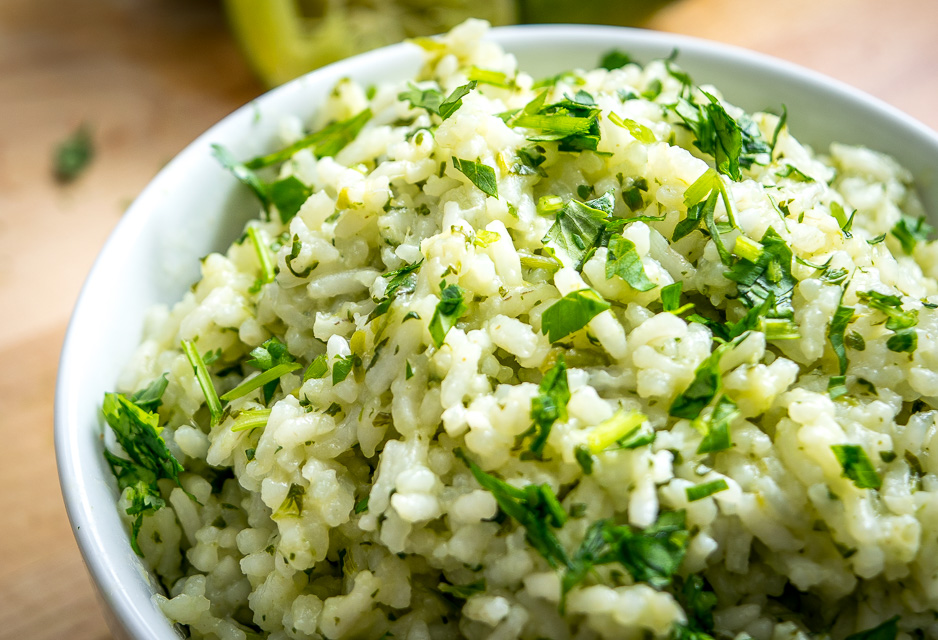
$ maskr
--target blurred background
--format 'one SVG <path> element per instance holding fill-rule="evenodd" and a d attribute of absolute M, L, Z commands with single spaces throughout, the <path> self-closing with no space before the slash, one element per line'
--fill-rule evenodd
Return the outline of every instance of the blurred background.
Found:
<path fill-rule="evenodd" d="M 71 309 L 96 254 L 134 197 L 171 157 L 217 120 L 273 86 L 320 64 L 404 38 L 441 31 L 471 15 L 502 24 L 521 22 L 593 22 L 630 25 L 697 36 L 758 50 L 817 70 L 871 93 L 938 130 L 938 3 L 929 0 L 787 0 L 770 4 L 741 0 L 393 0 L 1 0 L 0 5 L 0 363 L 0 559 L 0 639 L 98 640 L 110 637 L 68 525 L 56 478 L 52 430 L 53 398 L 57 361 Z"/>

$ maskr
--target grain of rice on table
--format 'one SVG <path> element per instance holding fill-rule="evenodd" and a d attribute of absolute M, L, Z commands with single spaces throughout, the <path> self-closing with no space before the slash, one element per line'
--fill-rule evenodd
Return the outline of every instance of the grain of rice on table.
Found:
<path fill-rule="evenodd" d="M 724 101 L 716 87 L 694 85 L 675 60 L 636 64 L 611 54 L 600 68 L 536 81 L 485 36 L 486 24 L 470 20 L 439 40 L 425 41 L 426 65 L 413 81 L 370 87 L 341 81 L 310 122 L 284 120 L 281 155 L 251 162 L 216 153 L 262 196 L 264 209 L 226 253 L 204 257 L 201 280 L 175 306 L 151 311 L 141 345 L 103 408 L 120 433 L 109 449 L 134 543 L 166 591 L 156 603 L 194 638 L 447 638 L 908 639 L 938 637 L 938 435 L 934 409 L 938 395 L 938 256 L 906 169 L 873 150 L 836 144 L 819 154 L 795 140 L 781 114 L 747 113 Z"/>

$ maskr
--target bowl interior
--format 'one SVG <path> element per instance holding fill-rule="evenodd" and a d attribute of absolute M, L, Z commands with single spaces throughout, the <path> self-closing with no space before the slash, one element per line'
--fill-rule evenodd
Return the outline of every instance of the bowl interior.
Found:
<path fill-rule="evenodd" d="M 155 303 L 173 304 L 198 277 L 199 257 L 224 248 L 240 234 L 246 221 L 258 211 L 253 199 L 211 156 L 211 143 L 222 143 L 238 157 L 256 156 L 272 147 L 282 115 L 310 116 L 339 79 L 350 77 L 366 85 L 414 76 L 422 59 L 417 47 L 397 44 L 326 67 L 279 88 L 242 107 L 206 132 L 169 163 L 139 196 L 110 237 L 90 273 L 75 308 L 61 356 L 55 408 L 56 451 L 63 494 L 78 544 L 120 636 L 172 639 L 179 636 L 150 600 L 154 587 L 144 566 L 132 551 L 115 505 L 116 485 L 102 456 L 100 404 L 104 392 L 111 389 L 140 339 L 145 311 Z M 698 83 L 718 85 L 728 100 L 748 110 L 788 107 L 793 135 L 821 150 L 832 141 L 862 144 L 892 154 L 912 172 L 927 211 L 938 211 L 938 134 L 878 100 L 818 74 L 752 52 L 680 36 L 624 28 L 554 25 L 498 28 L 489 36 L 517 56 L 520 68 L 538 77 L 573 68 L 593 68 L 602 54 L 617 47 L 643 62 L 680 50 L 678 62 Z"/>

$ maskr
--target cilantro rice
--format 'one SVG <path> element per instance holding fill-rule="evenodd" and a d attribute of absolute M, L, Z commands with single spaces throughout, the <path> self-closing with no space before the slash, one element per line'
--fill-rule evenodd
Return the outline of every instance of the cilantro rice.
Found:
<path fill-rule="evenodd" d="M 712 87 L 698 87 L 672 60 L 633 64 L 620 54 L 605 57 L 605 67 L 535 81 L 485 36 L 486 24 L 470 20 L 438 41 L 425 41 L 425 69 L 411 82 L 368 88 L 343 80 L 310 122 L 285 121 L 281 150 L 249 161 L 216 147 L 217 158 L 253 190 L 263 211 L 226 253 L 204 258 L 201 279 L 175 306 L 151 311 L 142 343 L 104 407 L 114 471 L 133 544 L 166 590 L 155 602 L 190 637 L 229 640 L 254 638 L 743 639 L 906 640 L 938 636 L 938 434 L 933 407 L 938 406 L 938 252 L 906 171 L 890 158 L 868 149 L 835 144 L 819 155 L 793 138 L 782 115 L 741 112 Z"/>

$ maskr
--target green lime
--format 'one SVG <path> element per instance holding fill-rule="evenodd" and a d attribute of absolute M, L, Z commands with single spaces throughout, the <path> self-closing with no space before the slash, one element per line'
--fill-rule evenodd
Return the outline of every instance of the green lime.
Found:
<path fill-rule="evenodd" d="M 441 33 L 471 17 L 484 19 L 495 25 L 515 23 L 518 19 L 515 0 L 493 0 L 481 3 L 461 0 L 224 0 L 232 28 L 247 58 L 260 77 L 270 86 L 276 86 L 315 68 L 361 52 L 410 38 Z"/>

